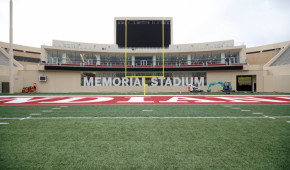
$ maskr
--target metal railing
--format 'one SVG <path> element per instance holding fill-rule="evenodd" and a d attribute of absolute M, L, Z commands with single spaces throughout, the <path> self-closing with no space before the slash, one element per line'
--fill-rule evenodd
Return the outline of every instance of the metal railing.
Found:
<path fill-rule="evenodd" d="M 231 57 L 233 58 L 227 58 L 222 60 L 220 59 L 202 59 L 204 60 L 199 59 L 195 59 L 187 61 L 177 61 L 179 60 L 173 61 L 164 61 L 164 66 L 174 66 L 178 67 L 195 66 L 201 66 L 222 65 L 230 65 L 243 64 L 247 64 L 246 60 L 242 61 L 238 58 L 237 58 Z M 72 61 L 74 60 L 66 61 L 61 60 L 60 62 L 58 58 L 51 58 L 46 62 L 41 62 L 41 64 L 46 64 L 61 65 L 66 66 L 64 65 L 79 66 L 103 66 L 112 67 L 116 66 L 125 67 L 125 63 L 124 61 L 112 60 L 108 61 L 96 60 L 90 59 L 85 62 L 81 61 L 82 60 Z M 137 61 L 131 62 L 133 61 L 128 61 L 127 64 L 128 67 L 140 67 L 144 66 L 149 67 L 154 67 L 158 66 L 159 67 L 163 65 L 163 61 L 161 60 L 147 60 L 146 64 L 144 64 L 144 62 Z"/>

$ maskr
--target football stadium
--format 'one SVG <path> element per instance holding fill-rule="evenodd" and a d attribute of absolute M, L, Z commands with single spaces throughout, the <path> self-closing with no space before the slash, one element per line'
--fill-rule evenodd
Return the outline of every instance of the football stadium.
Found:
<path fill-rule="evenodd" d="M 0 169 L 289 169 L 290 163 L 290 41 L 247 48 L 245 44 L 236 44 L 234 40 L 181 44 L 173 44 L 173 17 L 114 17 L 114 44 L 99 44 L 58 40 L 53 40 L 52 45 L 43 45 L 39 48 L 0 42 L 0 165 Z M 11 53 L 14 59 L 11 63 Z"/>

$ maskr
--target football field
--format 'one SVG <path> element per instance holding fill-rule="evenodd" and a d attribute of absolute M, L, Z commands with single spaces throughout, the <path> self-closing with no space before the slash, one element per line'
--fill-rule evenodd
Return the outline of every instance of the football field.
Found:
<path fill-rule="evenodd" d="M 35 96 L 0 96 L 0 169 L 288 169 L 290 165 L 290 96 L 285 95 L 272 97 L 266 96 L 147 96 Z"/>

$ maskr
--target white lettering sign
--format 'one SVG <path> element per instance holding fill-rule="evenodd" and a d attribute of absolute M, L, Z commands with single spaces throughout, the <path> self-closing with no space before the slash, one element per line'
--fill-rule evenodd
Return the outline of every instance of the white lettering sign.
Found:
<path fill-rule="evenodd" d="M 144 86 L 145 83 L 143 78 L 141 79 L 137 78 L 117 77 L 111 78 L 113 77 L 84 77 L 83 82 L 83 86 Z M 204 77 L 166 77 L 168 78 L 162 77 L 153 77 L 155 78 L 151 78 L 151 84 L 148 85 L 151 86 L 187 86 L 191 84 L 195 84 L 199 86 L 204 86 L 205 82 L 205 81 Z"/>

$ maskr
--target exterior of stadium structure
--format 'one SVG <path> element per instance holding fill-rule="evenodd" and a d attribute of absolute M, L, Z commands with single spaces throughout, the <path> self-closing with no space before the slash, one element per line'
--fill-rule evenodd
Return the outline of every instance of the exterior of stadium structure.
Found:
<path fill-rule="evenodd" d="M 32 86 L 33 83 L 37 83 L 37 91 L 42 93 L 69 92 L 117 92 L 121 93 L 130 92 L 143 92 L 144 88 L 144 84 L 146 84 L 146 92 L 186 92 L 188 84 L 193 84 L 198 85 L 201 89 L 206 91 L 209 85 L 214 82 L 230 82 L 234 91 L 261 92 L 290 92 L 290 41 L 248 48 L 244 45 L 235 45 L 234 40 L 187 44 L 174 44 L 170 43 L 168 47 L 141 48 L 137 47 L 118 47 L 115 30 L 115 44 L 98 44 L 53 40 L 52 46 L 43 45 L 39 48 L 30 47 L 13 44 L 14 56 L 14 92 L 19 93 L 23 87 Z M 8 49 L 9 43 L 0 42 L 0 89 L 2 93 L 8 92 L 9 74 Z M 153 23 L 162 20 L 159 18 L 130 18 L 136 25 L 135 21 L 151 20 Z M 214 92 L 222 90 L 220 85 L 211 86 L 211 91 Z M 115 18 L 115 24 L 117 24 L 125 18 Z M 165 21 L 172 22 L 172 18 L 166 18 Z M 170 34 L 172 39 L 172 23 Z"/>

